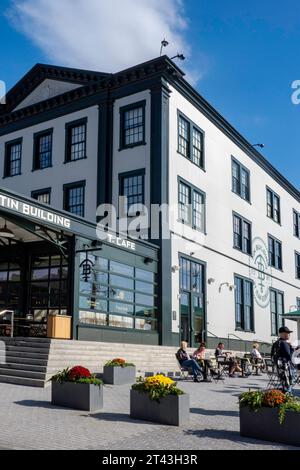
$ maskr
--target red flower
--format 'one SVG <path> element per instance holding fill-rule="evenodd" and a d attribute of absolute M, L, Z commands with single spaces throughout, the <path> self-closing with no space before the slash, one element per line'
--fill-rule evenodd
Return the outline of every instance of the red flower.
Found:
<path fill-rule="evenodd" d="M 115 359 L 113 359 L 112 362 L 115 363 L 120 364 L 122 365 L 126 363 L 127 362 L 123 359 L 119 358 Z"/>
<path fill-rule="evenodd" d="M 68 374 L 68 378 L 70 381 L 74 381 L 78 380 L 82 378 L 91 378 L 91 374 L 89 370 L 85 368 L 80 366 L 76 366 L 71 369 Z"/>

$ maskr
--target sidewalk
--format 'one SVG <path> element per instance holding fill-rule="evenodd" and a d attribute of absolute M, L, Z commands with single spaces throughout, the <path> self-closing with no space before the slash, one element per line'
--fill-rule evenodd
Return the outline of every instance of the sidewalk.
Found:
<path fill-rule="evenodd" d="M 183 428 L 176 428 L 129 420 L 129 386 L 114 387 L 105 386 L 105 409 L 94 415 L 78 411 L 52 407 L 50 403 L 50 389 L 38 389 L 4 384 L 0 384 L 0 420 L 1 424 L 0 449 L 43 449 L 126 450 L 131 449 L 154 450 L 170 450 L 231 449 L 235 450 L 274 449 L 288 449 L 288 447 L 275 444 L 241 438 L 239 434 L 238 395 L 244 390 L 266 387 L 266 379 L 262 377 L 251 377 L 247 379 L 227 379 L 225 384 L 210 384 L 180 383 L 181 387 L 191 395 L 191 418 L 190 425 Z"/>

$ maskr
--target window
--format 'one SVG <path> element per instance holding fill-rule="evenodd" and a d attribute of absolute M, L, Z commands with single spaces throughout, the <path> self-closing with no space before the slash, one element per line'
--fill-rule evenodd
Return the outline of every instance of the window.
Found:
<path fill-rule="evenodd" d="M 280 224 L 281 222 L 280 200 L 280 199 L 278 195 L 277 195 L 271 190 L 267 188 L 267 216 L 272 219 L 277 223 Z"/>
<path fill-rule="evenodd" d="M 234 247 L 239 250 L 246 254 L 251 255 L 252 251 L 252 230 L 251 223 L 247 221 L 234 213 L 233 217 Z"/>
<path fill-rule="evenodd" d="M 123 149 L 145 144 L 145 110 L 146 102 L 142 102 L 133 104 L 134 105 L 127 106 L 120 109 L 120 148 Z"/>
<path fill-rule="evenodd" d="M 6 143 L 5 158 L 5 162 L 4 177 L 11 177 L 16 176 L 21 174 L 21 166 L 22 146 L 22 138 L 13 142 Z"/>
<path fill-rule="evenodd" d="M 47 168 L 52 166 L 52 144 L 53 130 L 48 130 L 50 131 L 45 131 L 34 136 L 34 153 L 33 170 L 38 170 Z"/>
<path fill-rule="evenodd" d="M 252 281 L 243 278 L 235 275 L 235 301 L 236 323 L 236 329 L 252 332 L 254 331 L 254 316 L 253 293 L 253 286 Z"/>
<path fill-rule="evenodd" d="M 236 160 L 232 158 L 232 191 L 248 202 L 250 202 L 250 172 L 242 165 Z"/>
<path fill-rule="evenodd" d="M 86 151 L 87 129 L 87 117 L 85 119 L 71 123 L 66 124 L 66 151 L 65 162 L 76 161 L 87 157 Z"/>
<path fill-rule="evenodd" d="M 142 171 L 138 171 L 120 175 L 120 189 L 119 187 L 120 196 L 127 197 L 126 206 L 122 209 L 124 210 L 123 215 L 131 215 L 131 210 L 133 211 L 132 213 L 134 216 L 139 209 L 137 205 L 144 205 L 144 180 L 145 170 L 140 170 Z"/>
<path fill-rule="evenodd" d="M 179 213 L 179 220 L 183 223 L 187 225 L 191 225 L 193 228 L 203 232 L 205 232 L 205 194 L 199 191 L 195 188 L 182 181 L 179 181 L 179 193 L 178 197 Z"/>
<path fill-rule="evenodd" d="M 84 217 L 85 201 L 85 182 L 81 182 L 77 183 L 74 183 L 64 186 L 64 210 L 65 210 L 71 213 L 79 216 Z"/>
<path fill-rule="evenodd" d="M 270 289 L 270 294 L 271 316 L 271 332 L 272 336 L 277 336 L 280 327 L 284 326 L 284 317 L 283 319 L 284 311 L 284 294 L 274 289 Z"/>
<path fill-rule="evenodd" d="M 296 302 L 297 304 L 297 311 L 300 311 L 300 298 L 297 298 Z"/>
<path fill-rule="evenodd" d="M 50 205 L 51 201 L 51 188 L 47 188 L 49 189 L 46 189 L 34 191 L 31 193 L 31 197 L 41 203 Z"/>
<path fill-rule="evenodd" d="M 92 252 L 87 256 L 92 264 L 89 278 L 84 271 L 80 279 L 80 322 L 86 324 L 91 324 L 101 326 L 108 326 L 116 328 L 121 328 L 153 331 L 157 331 L 157 299 L 156 292 L 157 286 L 154 272 L 148 271 L 118 262 L 99 257 L 99 252 Z M 81 267 L 86 260 L 86 253 L 81 253 L 80 258 Z"/>
<path fill-rule="evenodd" d="M 296 236 L 298 238 L 300 238 L 300 214 L 296 211 L 294 209 L 293 214 L 293 218 L 294 236 Z"/>
<path fill-rule="evenodd" d="M 204 168 L 204 133 L 194 124 L 186 118 L 179 114 L 178 117 L 178 152 L 182 155 L 190 160 L 203 170 Z"/>
<path fill-rule="evenodd" d="M 282 270 L 283 266 L 282 259 L 282 243 L 271 236 L 269 235 L 268 239 L 269 257 L 269 265 L 279 270 Z"/>
<path fill-rule="evenodd" d="M 295 257 L 296 273 L 296 278 L 299 279 L 300 279 L 300 254 L 296 252 L 295 253 Z"/>

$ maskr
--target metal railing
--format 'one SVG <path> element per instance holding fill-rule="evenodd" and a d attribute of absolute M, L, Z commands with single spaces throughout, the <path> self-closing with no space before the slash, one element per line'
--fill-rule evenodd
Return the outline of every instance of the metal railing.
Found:
<path fill-rule="evenodd" d="M 3 317 L 4 317 L 9 314 L 11 317 L 11 330 L 10 335 L 13 339 L 14 335 L 14 318 L 15 312 L 12 310 L 5 310 L 0 312 L 0 318 Z"/>
<path fill-rule="evenodd" d="M 228 334 L 228 349 L 230 349 L 230 340 L 231 338 L 235 338 L 236 339 L 242 343 L 244 343 L 244 351 L 247 352 L 247 345 L 248 345 L 247 341 L 234 334 Z M 242 347 L 241 350 L 242 352 Z"/>

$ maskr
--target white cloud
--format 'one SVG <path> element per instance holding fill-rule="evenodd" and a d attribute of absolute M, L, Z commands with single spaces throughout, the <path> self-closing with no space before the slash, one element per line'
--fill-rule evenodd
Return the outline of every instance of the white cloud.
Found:
<path fill-rule="evenodd" d="M 115 72 L 141 62 L 158 56 L 160 51 L 160 42 L 164 37 L 170 42 L 170 46 L 164 51 L 170 56 L 175 55 L 180 51 L 189 57 L 191 50 L 184 37 L 188 24 L 184 11 L 182 0 L 12 0 L 12 4 L 7 14 L 9 19 L 19 31 L 23 33 L 37 45 L 49 59 L 57 64 L 98 70 L 106 72 Z M 189 77 L 195 80 L 196 76 L 190 73 Z"/>

